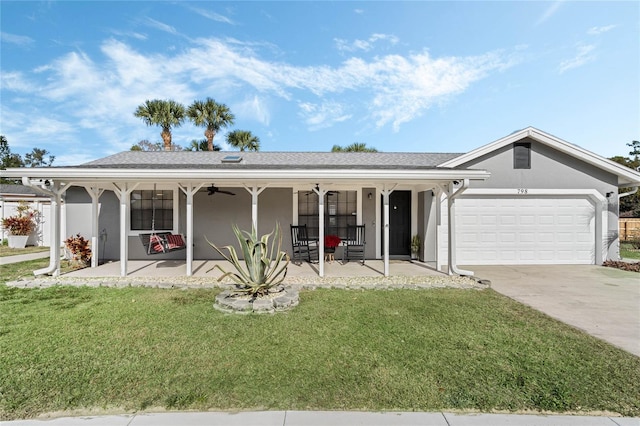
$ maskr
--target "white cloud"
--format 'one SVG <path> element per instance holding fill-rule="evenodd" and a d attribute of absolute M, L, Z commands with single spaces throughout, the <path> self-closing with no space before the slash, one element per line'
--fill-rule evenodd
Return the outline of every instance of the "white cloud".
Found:
<path fill-rule="evenodd" d="M 28 92 L 33 89 L 33 85 L 25 80 L 23 74 L 16 72 L 2 72 L 0 75 L 0 86 L 2 90 L 6 90 L 20 92 Z"/>
<path fill-rule="evenodd" d="M 392 35 L 380 34 L 373 34 L 366 40 L 361 40 L 357 39 L 351 42 L 343 39 L 338 38 L 334 39 L 337 49 L 341 51 L 352 52 L 360 50 L 365 51 L 369 51 L 373 49 L 375 43 L 381 40 L 384 41 L 388 41 L 392 45 L 397 44 L 399 40 L 396 36 Z"/>
<path fill-rule="evenodd" d="M 49 111 L 46 116 L 39 112 L 30 104 L 25 110 L 19 111 L 13 108 L 3 106 L 1 113 L 3 118 L 0 124 L 0 133 L 6 136 L 12 148 L 23 149 L 29 150 L 35 147 L 47 149 L 52 152 L 51 146 L 63 146 L 75 135 L 75 129 L 70 123 L 56 118 L 55 114 Z"/>
<path fill-rule="evenodd" d="M 218 13 L 207 10 L 201 8 L 193 7 L 189 7 L 189 9 L 202 16 L 208 19 L 218 22 L 234 25 L 235 23 L 229 18 Z"/>
<path fill-rule="evenodd" d="M 156 20 L 148 17 L 143 21 L 146 25 L 164 32 L 175 35 L 179 35 L 178 31 L 172 26 Z"/>
<path fill-rule="evenodd" d="M 587 32 L 590 35 L 599 35 L 609 31 L 617 27 L 617 25 L 609 25 L 607 26 L 599 26 L 601 27 L 596 26 L 589 29 Z"/>
<path fill-rule="evenodd" d="M 595 48 L 595 45 L 579 45 L 577 49 L 577 54 L 573 58 L 565 60 L 560 63 L 559 70 L 560 74 L 572 69 L 580 67 L 594 60 L 596 56 L 592 53 Z"/>
<path fill-rule="evenodd" d="M 4 43 L 8 43 L 13 44 L 20 46 L 28 46 L 33 44 L 34 40 L 27 36 L 16 35 L 4 32 L 0 32 L 0 41 Z"/>
<path fill-rule="evenodd" d="M 111 32 L 115 35 L 123 37 L 129 37 L 134 38 L 138 40 L 147 40 L 148 36 L 145 34 L 140 33 L 132 31 L 127 31 L 111 30 Z"/>
<path fill-rule="evenodd" d="M 231 40 L 201 39 L 193 42 L 190 49 L 164 54 L 142 54 L 125 43 L 110 39 L 101 44 L 101 57 L 91 57 L 80 51 L 67 54 L 33 71 L 42 75 L 39 84 L 27 83 L 25 77 L 19 74 L 3 74 L 3 83 L 41 102 L 53 102 L 56 108 L 69 112 L 74 121 L 67 124 L 66 133 L 75 128 L 90 129 L 96 138 L 125 149 L 142 139 L 156 140 L 158 132 L 141 126 L 141 121 L 133 116 L 136 107 L 147 99 L 172 99 L 186 104 L 211 94 L 221 101 L 233 105 L 236 111 L 267 125 L 272 119 L 268 106 L 270 96 L 297 104 L 300 116 L 311 130 L 317 130 L 350 119 L 374 121 L 378 127 L 390 125 L 395 129 L 421 115 L 433 105 L 463 92 L 473 83 L 493 73 L 517 64 L 517 58 L 502 52 L 491 52 L 480 56 L 432 58 L 428 52 L 377 57 L 371 60 L 351 58 L 336 66 L 321 65 L 300 67 L 286 63 L 262 59 L 258 51 L 272 46 Z M 199 131 L 188 132 L 186 126 L 179 131 L 188 140 L 201 137 Z M 256 94 L 252 98 L 237 99 L 243 88 L 248 88 Z M 388 36 L 374 35 L 369 40 L 394 40 Z"/>
<path fill-rule="evenodd" d="M 547 7 L 543 13 L 538 19 L 535 24 L 535 26 L 541 25 L 541 24 L 545 22 L 553 16 L 558 10 L 562 4 L 564 0 L 557 0 L 552 3 Z"/>
<path fill-rule="evenodd" d="M 234 105 L 232 109 L 235 113 L 236 117 L 243 116 L 241 117 L 252 119 L 264 125 L 268 126 L 270 122 L 270 114 L 263 99 L 262 99 L 256 95 L 239 103 Z"/>
<path fill-rule="evenodd" d="M 336 102 L 331 101 L 318 104 L 314 104 L 306 102 L 299 103 L 299 114 L 303 119 L 307 125 L 310 131 L 315 131 L 324 128 L 329 127 L 335 123 L 345 121 L 351 118 L 352 116 L 345 113 L 342 105 Z"/>

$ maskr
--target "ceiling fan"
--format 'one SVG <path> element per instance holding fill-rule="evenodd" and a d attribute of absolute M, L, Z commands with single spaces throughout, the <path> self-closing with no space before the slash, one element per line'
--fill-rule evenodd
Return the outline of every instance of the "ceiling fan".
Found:
<path fill-rule="evenodd" d="M 224 190 L 221 190 L 213 184 L 207 188 L 208 194 L 208 195 L 212 195 L 216 193 L 218 193 L 230 195 L 235 196 L 236 194 L 232 192 Z"/>

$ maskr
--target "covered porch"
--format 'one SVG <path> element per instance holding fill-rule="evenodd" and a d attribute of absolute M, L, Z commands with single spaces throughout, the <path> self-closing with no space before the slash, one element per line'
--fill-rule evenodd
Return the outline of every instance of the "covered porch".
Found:
<path fill-rule="evenodd" d="M 409 195 L 408 216 L 404 223 L 409 236 L 417 234 L 432 246 L 430 256 L 418 256 L 421 260 L 435 263 L 435 271 L 446 267 L 448 275 L 473 275 L 456 267 L 455 254 L 455 199 L 465 191 L 473 180 L 485 180 L 489 175 L 487 171 L 436 167 L 442 159 L 418 154 L 370 154 L 353 156 L 337 153 L 245 153 L 230 160 L 224 153 L 144 152 L 126 152 L 75 168 L 16 169 L 7 173 L 22 178 L 24 184 L 39 187 L 52 197 L 52 240 L 59 242 L 63 226 L 60 206 L 70 189 L 79 190 L 89 197 L 72 220 L 67 214 L 67 223 L 90 225 L 87 231 L 93 253 L 91 269 L 99 269 L 102 220 L 108 219 L 113 225 L 111 235 L 117 234 L 118 249 L 109 268 L 119 267 L 119 276 L 125 277 L 137 274 L 139 261 L 146 265 L 161 265 L 153 273 L 162 274 L 167 265 L 183 265 L 172 269 L 188 277 L 199 274 L 209 255 L 203 235 L 223 235 L 215 244 L 221 246 L 231 243 L 223 236 L 236 223 L 243 229 L 255 227 L 260 235 L 270 231 L 274 223 L 281 223 L 283 240 L 288 239 L 288 225 L 297 225 L 303 213 L 298 211 L 300 197 L 315 196 L 317 207 L 314 211 L 318 242 L 328 233 L 326 217 L 334 214 L 327 197 L 341 191 L 353 192 L 355 209 L 347 212 L 354 225 L 366 225 L 368 236 L 367 247 L 372 247 L 364 266 L 357 271 L 389 276 L 394 274 L 394 258 L 388 243 L 395 235 L 389 214 L 397 208 L 389 203 L 393 193 L 403 192 Z M 183 250 L 161 260 L 153 256 L 140 256 L 139 234 L 156 231 L 166 231 L 184 236 Z M 161 230 L 154 228 L 156 192 L 168 193 L 168 220 Z M 326 262 L 323 244 L 318 244 L 319 263 L 305 265 L 308 271 L 320 277 L 330 276 L 337 265 Z M 145 202 L 152 207 L 149 224 L 135 228 L 132 207 Z M 59 274 L 60 248 L 52 244 L 51 265 L 36 274 Z M 211 195 L 217 191 L 237 197 L 222 199 Z M 431 194 L 429 204 L 420 201 L 420 194 Z M 105 197 L 111 199 L 109 213 L 105 214 Z M 451 218 L 438 232 L 443 215 Z M 150 199 L 140 198 L 141 192 L 153 194 Z M 446 248 L 440 255 L 439 246 Z"/>

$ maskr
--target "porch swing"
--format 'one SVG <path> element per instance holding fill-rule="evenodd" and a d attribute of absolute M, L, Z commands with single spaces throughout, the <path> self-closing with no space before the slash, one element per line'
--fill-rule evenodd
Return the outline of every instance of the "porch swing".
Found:
<path fill-rule="evenodd" d="M 181 250 L 185 249 L 186 245 L 184 239 L 181 234 L 173 234 L 170 232 L 155 232 L 155 212 L 156 208 L 155 204 L 156 190 L 156 183 L 154 187 L 152 199 L 152 219 L 151 234 L 139 234 L 139 237 L 146 251 L 146 255 L 151 255 Z"/>

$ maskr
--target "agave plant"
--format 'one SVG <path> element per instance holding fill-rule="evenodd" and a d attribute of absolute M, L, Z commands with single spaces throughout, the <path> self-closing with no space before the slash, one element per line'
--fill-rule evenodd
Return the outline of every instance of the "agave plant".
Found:
<path fill-rule="evenodd" d="M 277 223 L 275 228 L 271 233 L 264 235 L 259 239 L 254 226 L 251 233 L 239 229 L 236 225 L 232 227 L 240 246 L 244 259 L 240 260 L 235 248 L 230 245 L 220 248 L 205 238 L 208 244 L 236 268 L 236 272 L 227 272 L 217 264 L 213 269 L 217 268 L 224 273 L 217 281 L 222 281 L 226 277 L 230 277 L 236 284 L 237 291 L 248 294 L 254 297 L 267 294 L 271 288 L 281 283 L 286 276 L 289 257 L 286 252 L 281 251 L 282 238 L 279 225 Z M 224 248 L 228 251 L 228 255 L 223 252 Z M 274 237 L 270 245 L 270 237 Z"/>

